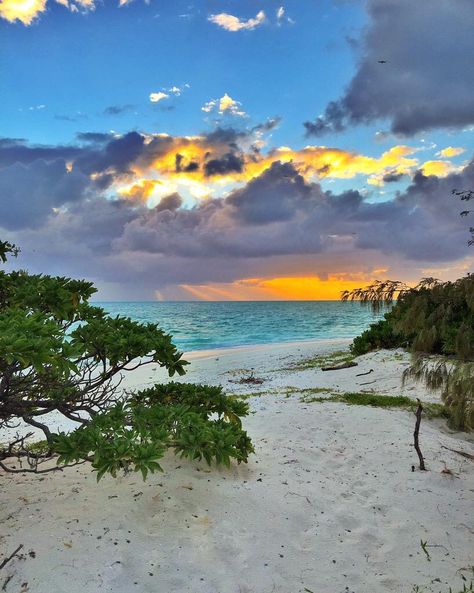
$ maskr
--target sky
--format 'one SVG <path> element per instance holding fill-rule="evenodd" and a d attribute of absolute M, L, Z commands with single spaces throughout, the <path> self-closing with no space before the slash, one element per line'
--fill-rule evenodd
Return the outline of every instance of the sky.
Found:
<path fill-rule="evenodd" d="M 467 207 L 451 192 L 474 188 L 474 3 L 470 0 L 277 0 L 0 0 L 0 238 L 17 243 L 22 251 L 14 265 L 33 272 L 87 278 L 97 284 L 99 300 L 237 300 L 336 299 L 342 290 L 362 286 L 376 279 L 400 279 L 410 283 L 427 276 L 451 280 L 474 271 L 474 247 L 468 247 L 470 219 L 459 215 Z"/>

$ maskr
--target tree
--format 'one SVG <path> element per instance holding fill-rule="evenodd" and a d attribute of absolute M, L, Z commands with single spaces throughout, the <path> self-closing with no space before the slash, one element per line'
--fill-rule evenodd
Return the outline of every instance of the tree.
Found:
<path fill-rule="evenodd" d="M 54 469 L 45 462 L 55 457 L 60 467 L 90 461 L 99 478 L 107 472 L 115 476 L 119 470 L 141 471 L 144 479 L 149 471 L 162 470 L 158 461 L 170 447 L 181 456 L 229 465 L 231 459 L 244 463 L 253 449 L 251 441 L 241 426 L 241 417 L 248 415 L 248 404 L 225 395 L 220 387 L 173 382 L 126 395 L 119 388 L 124 373 L 152 364 L 165 368 L 170 376 L 184 375 L 186 363 L 168 335 L 153 323 L 142 324 L 120 316 L 112 318 L 102 309 L 88 303 L 95 290 L 92 283 L 68 278 L 29 274 L 23 271 L 0 272 L 0 429 L 15 430 L 21 420 L 35 431 L 18 435 L 0 447 L 0 467 L 6 471 L 26 471 L 38 473 Z M 75 422 L 76 428 L 69 434 L 51 429 L 51 412 Z M 18 249 L 10 242 L 0 242 L 0 260 L 5 262 L 8 256 L 17 256 Z M 38 429 L 45 436 L 41 446 L 30 444 Z M 20 460 L 20 469 L 11 467 L 11 457 Z"/>
<path fill-rule="evenodd" d="M 459 190 L 455 189 L 451 191 L 453 195 L 460 198 L 462 202 L 463 201 L 469 201 L 474 198 L 474 190 Z M 469 227 L 469 231 L 471 234 L 471 238 L 468 242 L 469 247 L 470 246 L 474 245 L 474 227 Z M 460 212 L 461 217 L 466 217 L 474 212 L 474 210 L 468 210 L 466 209 Z"/>

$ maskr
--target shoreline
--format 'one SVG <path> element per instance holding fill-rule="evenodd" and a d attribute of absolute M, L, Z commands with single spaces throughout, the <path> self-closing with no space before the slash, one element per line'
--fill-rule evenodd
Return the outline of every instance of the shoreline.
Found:
<path fill-rule="evenodd" d="M 231 346 L 216 348 L 192 350 L 188 351 L 183 351 L 183 358 L 191 360 L 201 360 L 221 355 L 221 356 L 229 354 L 258 352 L 271 350 L 276 351 L 285 347 L 292 350 L 296 348 L 325 346 L 349 345 L 353 340 L 355 336 L 348 338 L 321 338 L 292 341 L 281 341 Z"/>

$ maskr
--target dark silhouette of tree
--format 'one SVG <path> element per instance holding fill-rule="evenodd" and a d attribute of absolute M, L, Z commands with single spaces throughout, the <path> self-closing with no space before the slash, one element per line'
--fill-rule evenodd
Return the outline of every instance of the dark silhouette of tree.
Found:
<path fill-rule="evenodd" d="M 463 201 L 467 202 L 474 199 L 474 190 L 461 190 L 453 189 L 452 194 L 459 198 Z M 468 242 L 469 247 L 470 246 L 474 245 L 474 227 L 470 227 L 469 232 L 471 233 L 471 237 Z M 465 209 L 460 212 L 460 217 L 466 217 L 474 212 L 474 210 Z"/>

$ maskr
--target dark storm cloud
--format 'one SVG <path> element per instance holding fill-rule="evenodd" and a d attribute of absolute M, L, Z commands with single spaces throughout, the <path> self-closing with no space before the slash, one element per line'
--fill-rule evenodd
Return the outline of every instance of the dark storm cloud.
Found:
<path fill-rule="evenodd" d="M 30 146 L 24 140 L 4 139 L 0 143 L 0 168 L 17 163 L 28 164 L 37 160 L 52 161 L 58 159 L 63 159 L 68 160 L 76 157 L 81 153 L 81 149 L 73 146 Z"/>
<path fill-rule="evenodd" d="M 211 177 L 211 176 L 224 175 L 234 172 L 240 173 L 243 171 L 244 163 L 243 157 L 232 152 L 228 152 L 219 158 L 214 158 L 206 161 L 204 165 L 204 171 L 206 176 Z"/>
<path fill-rule="evenodd" d="M 403 173 L 392 172 L 384 175 L 382 179 L 383 179 L 383 182 L 387 183 L 391 183 L 396 182 L 405 177 L 405 174 Z"/>
<path fill-rule="evenodd" d="M 276 161 L 260 176 L 250 181 L 245 188 L 237 190 L 228 197 L 227 203 L 235 209 L 235 216 L 247 224 L 264 224 L 277 221 L 288 221 L 296 216 L 304 201 L 314 198 L 311 185 L 305 183 L 304 178 L 298 174 L 291 163 L 282 164 Z"/>
<path fill-rule="evenodd" d="M 159 203 L 155 208 L 155 211 L 158 212 L 165 210 L 174 211 L 178 209 L 182 206 L 183 202 L 181 196 L 177 193 L 173 193 L 161 199 Z"/>
<path fill-rule="evenodd" d="M 186 173 L 193 172 L 199 170 L 199 163 L 195 161 L 192 161 L 188 163 L 185 163 L 185 158 L 182 154 L 178 153 L 175 156 L 175 171 L 179 173 L 180 172 L 188 172 Z"/>
<path fill-rule="evenodd" d="M 442 179 L 417 174 L 409 188 L 394 200 L 381 203 L 366 202 L 358 191 L 349 191 L 339 194 L 324 192 L 318 184 L 308 183 L 296 172 L 291 164 L 274 163 L 268 170 L 241 189 L 235 191 L 226 198 L 207 201 L 192 208 L 161 211 L 157 209 L 145 211 L 125 226 L 123 235 L 114 244 L 118 251 L 147 253 L 198 259 L 217 255 L 232 258 L 249 258 L 299 254 L 321 253 L 328 248 L 330 236 L 347 237 L 352 249 L 377 251 L 392 255 L 397 254 L 409 260 L 436 262 L 452 260 L 466 255 L 465 226 L 459 216 L 458 208 L 451 195 L 452 187 L 468 187 L 474 185 L 474 164 L 469 165 L 461 174 L 454 174 Z"/>
<path fill-rule="evenodd" d="M 53 208 L 57 208 L 68 202 L 80 201 L 86 196 L 90 183 L 89 178 L 79 171 L 68 172 L 65 161 L 60 159 L 50 162 L 38 160 L 26 166 L 20 163 L 15 163 L 4 168 L 0 169 L 0 226 L 9 229 L 18 229 L 28 227 L 38 227 L 43 224 Z"/>
<path fill-rule="evenodd" d="M 356 73 L 344 94 L 339 100 L 330 102 L 323 115 L 304 124 L 308 135 L 321 135 L 342 130 L 349 125 L 368 123 L 380 119 L 389 119 L 392 132 L 403 135 L 412 135 L 421 131 L 436 128 L 460 128 L 474 123 L 474 69 L 471 64 L 474 50 L 474 2 L 470 0 L 433 0 L 429 2 L 414 2 L 410 0 L 367 0 L 370 23 L 361 47 L 361 57 Z"/>
<path fill-rule="evenodd" d="M 105 172 L 107 169 L 112 168 L 118 173 L 128 173 L 131 164 L 139 157 L 143 150 L 144 144 L 144 137 L 136 132 L 130 132 L 122 136 L 109 141 L 103 149 L 99 150 L 84 151 L 76 160 L 75 163 L 81 170 L 89 174 Z"/>

